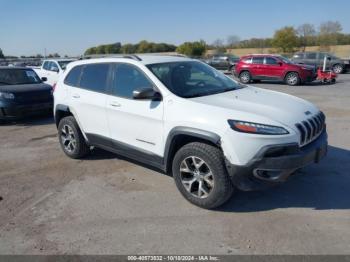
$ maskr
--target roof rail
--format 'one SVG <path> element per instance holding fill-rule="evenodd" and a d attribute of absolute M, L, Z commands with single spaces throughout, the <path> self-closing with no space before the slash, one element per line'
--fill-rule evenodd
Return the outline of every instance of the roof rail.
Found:
<path fill-rule="evenodd" d="M 133 59 L 138 61 L 142 61 L 142 60 L 139 56 L 132 54 L 94 54 L 92 55 L 84 55 L 80 58 L 83 59 L 101 58 L 109 58 L 107 57 L 114 58 L 126 58 Z"/>

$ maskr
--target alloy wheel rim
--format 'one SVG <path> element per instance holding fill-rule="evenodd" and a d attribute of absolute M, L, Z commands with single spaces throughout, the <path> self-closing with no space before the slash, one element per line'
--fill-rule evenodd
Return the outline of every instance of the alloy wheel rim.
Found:
<path fill-rule="evenodd" d="M 249 75 L 247 73 L 243 73 L 241 76 L 242 83 L 243 81 L 245 83 L 249 81 Z"/>
<path fill-rule="evenodd" d="M 338 65 L 334 67 L 334 72 L 338 74 L 342 71 L 342 67 Z"/>
<path fill-rule="evenodd" d="M 208 197 L 212 191 L 214 187 L 214 179 L 213 174 L 211 170 L 206 162 L 200 158 L 195 156 L 191 156 L 186 158 L 181 162 L 180 169 L 180 173 L 181 181 L 187 192 L 188 192 L 195 197 L 203 199 Z"/>
<path fill-rule="evenodd" d="M 296 84 L 298 79 L 298 77 L 294 74 L 290 74 L 292 75 L 289 75 L 287 79 L 288 81 L 288 83 L 292 84 Z"/>
<path fill-rule="evenodd" d="M 67 152 L 71 153 L 75 150 L 77 143 L 77 142 L 73 129 L 68 125 L 64 125 L 61 130 L 61 140 L 64 147 Z"/>

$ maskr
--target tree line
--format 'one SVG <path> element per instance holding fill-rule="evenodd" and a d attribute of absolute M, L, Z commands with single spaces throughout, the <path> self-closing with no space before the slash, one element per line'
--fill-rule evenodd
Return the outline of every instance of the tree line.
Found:
<path fill-rule="evenodd" d="M 150 42 L 143 40 L 136 44 L 132 44 L 128 43 L 123 45 L 119 42 L 113 44 L 101 45 L 94 47 L 89 48 L 85 51 L 84 55 L 107 54 L 121 54 L 144 53 L 152 53 L 169 52 L 173 52 L 176 50 L 176 46 L 172 44 L 162 43 L 158 43 Z"/>
<path fill-rule="evenodd" d="M 250 48 L 274 48 L 284 53 L 290 53 L 298 49 L 305 51 L 306 47 L 311 46 L 320 46 L 320 49 L 327 50 L 333 45 L 350 45 L 350 34 L 342 33 L 342 25 L 337 21 L 328 21 L 321 24 L 317 27 L 315 25 L 307 23 L 301 25 L 297 27 L 290 26 L 286 26 L 276 30 L 273 37 L 269 38 L 253 38 L 246 40 L 241 40 L 237 35 L 231 35 L 227 37 L 226 41 L 223 39 L 216 39 L 209 47 L 210 49 L 225 50 L 229 48 L 231 49 Z"/>

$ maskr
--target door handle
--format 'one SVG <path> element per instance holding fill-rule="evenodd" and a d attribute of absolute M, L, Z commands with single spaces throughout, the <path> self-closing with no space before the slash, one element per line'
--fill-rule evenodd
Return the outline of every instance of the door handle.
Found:
<path fill-rule="evenodd" d="M 73 94 L 72 97 L 75 98 L 80 98 L 80 95 L 78 94 Z"/>
<path fill-rule="evenodd" d="M 113 107 L 121 107 L 121 104 L 115 101 L 114 101 L 109 104 Z"/>

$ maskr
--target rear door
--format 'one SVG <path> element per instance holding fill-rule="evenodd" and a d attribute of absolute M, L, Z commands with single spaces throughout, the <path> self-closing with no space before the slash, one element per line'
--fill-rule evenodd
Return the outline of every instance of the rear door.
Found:
<path fill-rule="evenodd" d="M 96 63 L 94 64 L 89 64 L 81 66 L 80 79 L 78 85 L 69 87 L 70 102 L 71 108 L 85 134 L 94 142 L 98 139 L 108 138 L 109 134 L 106 112 L 106 94 L 110 79 L 109 81 L 110 68 L 111 64 L 107 63 Z M 73 73 L 74 67 L 68 75 L 66 79 Z"/>
<path fill-rule="evenodd" d="M 250 71 L 253 78 L 259 79 L 263 79 L 264 77 L 264 57 L 262 56 L 254 56 L 252 59 L 252 63 L 250 67 Z"/>

